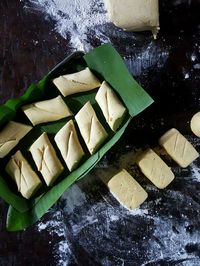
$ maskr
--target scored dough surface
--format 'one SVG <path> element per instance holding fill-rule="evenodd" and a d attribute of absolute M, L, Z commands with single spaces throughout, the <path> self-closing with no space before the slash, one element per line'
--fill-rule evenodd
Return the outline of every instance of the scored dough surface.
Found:
<path fill-rule="evenodd" d="M 38 102 L 23 106 L 22 109 L 31 122 L 34 126 L 41 123 L 45 123 L 59 120 L 63 118 L 68 117 L 72 115 L 72 113 L 60 95 L 55 98 L 48 100 Z"/>
<path fill-rule="evenodd" d="M 59 130 L 55 137 L 55 141 L 64 159 L 69 170 L 71 171 L 76 168 L 78 164 L 84 155 L 84 152 L 79 141 L 74 124 L 72 120 L 70 120 L 66 125 Z"/>
<path fill-rule="evenodd" d="M 99 147 L 107 137 L 108 135 L 104 128 L 98 119 L 94 110 L 90 102 L 87 102 L 77 114 L 75 117 L 77 123 L 82 136 L 87 146 L 90 153 L 92 154 L 96 152 Z"/>
<path fill-rule="evenodd" d="M 100 86 L 101 84 L 99 80 L 96 77 L 90 70 L 88 67 L 87 68 L 79 72 L 78 72 L 71 74 L 64 75 L 54 79 L 53 82 L 58 89 L 62 94 L 64 96 L 72 95 L 72 94 L 89 91 L 90 90 L 92 90 Z"/>
<path fill-rule="evenodd" d="M 168 131 L 160 138 L 159 143 L 166 151 L 172 158 L 175 161 L 182 167 L 186 167 L 190 164 L 196 159 L 197 159 L 199 155 L 195 148 L 192 145 L 177 129 L 173 128 Z"/>
<path fill-rule="evenodd" d="M 118 173 L 111 178 L 108 183 L 108 187 L 110 191 L 123 206 L 129 209 L 133 209 L 138 207 L 145 201 L 148 196 L 147 192 L 143 189 L 140 185 L 127 171 L 123 169 Z"/>
<path fill-rule="evenodd" d="M 55 151 L 47 135 L 47 133 L 43 133 L 32 145 L 29 149 L 32 155 L 34 161 L 37 167 L 38 171 L 40 171 L 47 185 L 48 186 L 52 185 L 58 176 L 62 173 L 64 169 L 60 161 L 57 156 Z"/>
<path fill-rule="evenodd" d="M 6 156 L 19 142 L 32 128 L 32 126 L 27 125 L 12 121 L 10 121 L 2 130 L 0 133 L 0 158 L 2 158 Z"/>
<path fill-rule="evenodd" d="M 37 174 L 33 171 L 31 167 L 20 151 L 17 151 L 11 158 L 6 166 L 6 171 L 12 178 L 16 183 L 18 188 L 18 191 L 27 199 L 29 199 L 36 191 L 42 184 Z"/>
<path fill-rule="evenodd" d="M 166 164 L 153 150 L 149 149 L 148 149 L 141 155 L 137 162 L 138 165 L 144 175 L 157 187 L 161 189 L 165 188 L 166 187 L 172 182 L 174 178 L 174 174 L 171 170 Z"/>
<path fill-rule="evenodd" d="M 107 122 L 113 131 L 116 131 L 119 127 L 123 120 L 126 113 L 126 109 L 123 105 L 122 103 L 114 92 L 108 84 L 104 81 L 98 91 L 95 98 L 101 109 Z"/>

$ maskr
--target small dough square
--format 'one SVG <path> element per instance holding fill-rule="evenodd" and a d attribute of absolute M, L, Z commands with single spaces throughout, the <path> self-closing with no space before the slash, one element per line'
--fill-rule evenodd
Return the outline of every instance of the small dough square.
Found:
<path fill-rule="evenodd" d="M 163 189 L 169 185 L 173 180 L 174 179 L 174 175 L 170 168 L 167 165 L 153 150 L 149 149 L 148 149 L 141 155 L 137 162 L 138 165 L 144 175 L 157 187 L 161 189 Z"/>
<path fill-rule="evenodd" d="M 12 121 L 10 121 L 3 129 L 0 133 L 0 158 L 2 158 L 6 156 L 19 142 L 32 128 L 32 126 L 30 126 L 16 122 Z"/>
<path fill-rule="evenodd" d="M 10 160 L 6 166 L 6 171 L 12 178 L 16 183 L 18 188 L 18 190 L 22 195 L 24 198 L 29 199 L 38 189 L 42 184 L 42 183 L 37 174 L 33 171 L 31 167 L 20 151 L 17 151 L 11 158 Z"/>
<path fill-rule="evenodd" d="M 198 153 L 192 145 L 177 129 L 173 128 L 168 131 L 160 138 L 159 143 L 166 151 L 172 158 L 177 164 L 184 168 L 186 167 L 199 157 Z"/>
<path fill-rule="evenodd" d="M 75 117 L 77 123 L 82 136 L 87 146 L 90 153 L 94 154 L 107 137 L 108 135 L 101 123 L 100 123 L 92 106 L 90 102 L 87 102 L 77 114 Z"/>
<path fill-rule="evenodd" d="M 140 185 L 127 171 L 123 169 L 119 173 L 115 175 L 110 179 L 108 183 L 108 187 L 110 191 L 123 206 L 129 209 L 132 209 L 137 208 L 147 199 L 148 195 L 147 193 Z"/>
<path fill-rule="evenodd" d="M 159 28 L 159 4 L 158 0 L 105 0 L 105 5 L 108 11 L 108 15 L 111 20 L 115 25 L 128 31 L 138 31 L 151 30 L 155 38 Z"/>
<path fill-rule="evenodd" d="M 100 107 L 107 122 L 112 130 L 115 131 L 118 129 L 122 122 L 124 118 L 126 113 L 126 109 L 122 103 L 114 92 L 108 84 L 104 81 L 98 91 L 95 98 Z"/>
<path fill-rule="evenodd" d="M 55 141 L 64 159 L 69 170 L 71 171 L 75 169 L 80 161 L 84 155 L 84 152 L 79 141 L 76 130 L 72 119 L 66 125 L 59 130 L 55 137 Z"/>
<path fill-rule="evenodd" d="M 43 133 L 32 145 L 30 149 L 31 154 L 39 172 L 41 172 L 42 175 L 47 185 L 48 186 L 52 185 L 58 176 L 62 173 L 64 169 L 59 159 L 58 158 L 54 149 L 48 138 L 47 133 Z"/>
<path fill-rule="evenodd" d="M 58 97 L 48 100 L 38 102 L 23 106 L 22 109 L 23 110 L 25 114 L 34 126 L 41 123 L 45 123 L 59 120 L 66 117 L 72 116 L 72 113 L 60 95 Z"/>
<path fill-rule="evenodd" d="M 58 89 L 62 94 L 62 95 L 66 97 L 66 96 L 71 95 L 77 93 L 89 91 L 94 89 L 100 86 L 101 84 L 100 82 L 90 70 L 88 67 L 87 68 L 81 71 L 71 74 L 64 75 L 54 79 L 53 82 Z"/>

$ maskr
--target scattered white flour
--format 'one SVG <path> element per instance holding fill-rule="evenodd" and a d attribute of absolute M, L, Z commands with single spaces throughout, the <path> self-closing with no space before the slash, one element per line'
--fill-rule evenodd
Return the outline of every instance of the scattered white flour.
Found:
<path fill-rule="evenodd" d="M 192 179 L 197 181 L 200 182 L 200 168 L 194 163 L 193 162 L 190 166 L 191 171 L 192 175 L 192 177 L 191 175 Z"/>
<path fill-rule="evenodd" d="M 196 64 L 192 67 L 194 67 L 194 69 L 200 69 L 200 64 Z"/>
<path fill-rule="evenodd" d="M 185 79 L 188 79 L 190 77 L 188 73 L 185 74 Z"/>
<path fill-rule="evenodd" d="M 85 216 L 79 224 L 76 224 L 72 225 L 72 230 L 74 234 L 74 236 L 78 235 L 82 229 L 86 229 L 85 228 L 98 222 L 98 218 L 97 220 L 94 216 Z"/>
<path fill-rule="evenodd" d="M 174 2 L 173 0 L 173 5 L 176 6 L 180 5 L 184 2 L 181 0 L 175 0 Z M 187 0 L 186 2 L 188 5 L 189 7 L 191 4 L 192 0 Z"/>
<path fill-rule="evenodd" d="M 51 236 L 56 238 L 56 244 L 53 247 L 53 254 L 56 260 L 56 265 L 59 266 L 67 266 L 69 261 L 70 256 L 71 258 L 71 253 L 67 239 L 66 226 L 64 222 L 63 217 L 60 211 L 53 211 L 52 214 L 51 220 L 48 220 L 43 222 L 39 222 L 37 225 L 37 230 L 40 232 L 44 230 L 46 230 Z"/>
<path fill-rule="evenodd" d="M 78 50 L 86 51 L 85 45 L 87 42 L 87 36 L 89 31 L 95 31 L 95 34 L 101 36 L 101 40 L 106 38 L 97 28 L 108 21 L 104 7 L 103 0 L 96 1 L 94 0 L 75 0 L 71 1 L 61 0 L 27 0 L 25 7 L 37 10 L 42 11 L 54 19 L 55 23 L 55 30 L 59 33 L 65 38 L 68 38 L 67 34 L 71 33 L 71 45 Z"/>
<path fill-rule="evenodd" d="M 130 72 L 134 70 L 134 76 L 138 76 L 142 74 L 145 70 L 151 67 L 154 67 L 159 68 L 163 67 L 167 60 L 169 56 L 169 52 L 166 48 L 158 51 L 158 48 L 155 42 L 150 42 L 146 47 L 140 48 L 139 47 L 139 51 L 135 50 L 135 56 L 133 52 L 131 55 L 129 55 L 124 58 L 125 62 L 127 61 L 129 69 Z M 154 55 L 157 54 L 157 56 Z"/>
<path fill-rule="evenodd" d="M 191 57 L 191 61 L 193 61 L 194 62 L 197 58 L 195 54 L 192 54 Z"/>
<path fill-rule="evenodd" d="M 81 190 L 78 186 L 78 185 L 75 184 L 69 188 L 62 196 L 62 200 L 66 201 L 65 202 L 65 210 L 68 214 L 72 213 L 77 206 L 80 206 L 84 204 L 86 200 L 86 196 Z"/>
<path fill-rule="evenodd" d="M 147 239 L 148 243 L 151 247 L 150 251 L 152 259 L 141 265 L 150 265 L 150 263 L 154 263 L 154 265 L 160 265 L 158 262 L 163 259 L 170 258 L 171 261 L 184 260 L 184 259 L 188 260 L 194 258 L 194 255 L 186 253 L 185 247 L 188 243 L 188 234 L 186 230 L 188 223 L 186 222 L 182 224 L 177 224 L 175 228 L 176 232 L 172 233 L 172 228 L 175 226 L 171 218 L 161 219 L 158 217 L 154 217 L 154 223 L 155 229 L 152 237 L 154 241 Z M 190 242 L 194 243 L 198 242 L 198 235 L 194 234 L 193 236 L 190 236 Z M 193 264 L 189 264 L 190 262 L 187 264 L 176 264 L 179 265 L 195 265 Z M 168 254 L 166 247 L 170 247 L 170 250 Z M 159 236 L 162 234 L 162 237 Z"/>

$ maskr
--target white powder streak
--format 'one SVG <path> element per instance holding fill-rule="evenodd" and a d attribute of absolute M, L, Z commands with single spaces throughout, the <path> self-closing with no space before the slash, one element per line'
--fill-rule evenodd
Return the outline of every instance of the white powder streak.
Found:
<path fill-rule="evenodd" d="M 62 196 L 62 200 L 65 200 L 65 206 L 66 204 L 65 211 L 68 215 L 69 214 L 73 212 L 75 208 L 84 204 L 86 200 L 86 196 L 85 195 L 78 186 L 78 185 L 75 184 L 66 191 Z"/>
<path fill-rule="evenodd" d="M 71 33 L 71 43 L 72 47 L 78 50 L 85 50 L 85 46 L 87 42 L 87 36 L 89 31 L 94 30 L 96 35 L 97 35 L 97 28 L 108 21 L 104 7 L 103 0 L 97 0 L 99 1 L 91 0 L 75 0 L 71 1 L 67 0 L 28 0 L 25 7 L 34 9 L 42 11 L 48 15 L 56 21 L 55 30 L 59 33 L 65 38 L 68 38 L 67 34 Z M 98 34 L 102 35 L 99 31 Z"/>
<path fill-rule="evenodd" d="M 200 170 L 198 166 L 196 165 L 194 164 L 196 163 L 192 163 L 190 166 L 192 174 L 191 178 L 193 179 L 191 180 L 195 180 L 199 182 L 200 182 Z"/>
<path fill-rule="evenodd" d="M 68 244 L 66 232 L 66 226 L 63 220 L 63 219 L 62 215 L 60 211 L 57 211 L 53 213 L 53 215 L 52 219 L 45 222 L 39 222 L 37 225 L 37 230 L 40 232 L 44 230 L 48 231 L 50 235 L 57 237 L 61 238 L 61 240 L 56 243 L 53 248 L 54 252 L 54 257 L 56 258 L 57 262 L 56 266 L 64 266 L 68 265 L 69 259 L 70 259 L 71 251 Z"/>

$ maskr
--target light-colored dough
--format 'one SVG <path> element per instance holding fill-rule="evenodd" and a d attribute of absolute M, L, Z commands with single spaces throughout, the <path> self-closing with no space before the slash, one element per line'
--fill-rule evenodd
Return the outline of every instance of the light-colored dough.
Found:
<path fill-rule="evenodd" d="M 71 171 L 75 169 L 82 158 L 84 156 L 84 152 L 80 144 L 73 121 L 71 119 L 66 125 L 59 130 L 55 137 L 55 141 L 64 159 L 69 170 Z"/>
<path fill-rule="evenodd" d="M 38 171 L 40 171 L 47 185 L 48 186 L 52 185 L 58 176 L 62 173 L 64 169 L 60 161 L 57 156 L 55 151 L 51 143 L 50 142 L 48 137 L 46 133 L 43 133 L 32 145 L 30 148 L 30 151 L 32 155 L 34 161 L 37 167 Z"/>
<path fill-rule="evenodd" d="M 186 167 L 194 161 L 199 155 L 198 153 L 192 145 L 177 129 L 173 128 L 168 131 L 160 138 L 159 143 L 166 151 L 172 158 L 175 161 L 182 167 Z"/>
<path fill-rule="evenodd" d="M 95 98 L 101 109 L 107 122 L 113 131 L 115 131 L 118 129 L 122 122 L 126 113 L 126 109 L 121 102 L 117 96 L 108 84 L 104 81 L 98 91 Z"/>
<path fill-rule="evenodd" d="M 91 69 L 87 68 L 83 70 L 82 71 L 71 74 L 64 75 L 54 79 L 53 82 L 58 89 L 62 94 L 64 96 L 66 96 L 77 93 L 84 92 L 95 89 L 95 88 L 99 87 L 101 83 L 100 82 L 90 70 Z"/>
<path fill-rule="evenodd" d="M 146 192 L 140 185 L 127 171 L 123 169 L 119 173 L 115 175 L 110 179 L 108 183 L 108 187 L 110 191 L 122 205 L 129 209 L 133 209 L 138 207 L 145 201 L 148 196 Z"/>
<path fill-rule="evenodd" d="M 167 165 L 153 150 L 149 149 L 142 154 L 140 156 L 137 162 L 137 163 L 141 170 L 144 175 L 157 187 L 161 189 L 165 188 L 166 187 L 173 181 L 174 177 L 174 175 L 170 168 Z"/>
<path fill-rule="evenodd" d="M 20 151 L 17 151 L 11 158 L 7 165 L 6 166 L 6 171 L 12 178 L 16 183 L 18 188 L 18 191 L 27 199 L 29 199 L 38 189 L 42 184 L 42 183 L 36 173 L 34 172 L 29 164 Z"/>
<path fill-rule="evenodd" d="M 6 156 L 19 142 L 32 128 L 33 127 L 23 124 L 12 121 L 10 121 L 3 129 L 0 133 L 0 158 L 2 158 Z"/>
<path fill-rule="evenodd" d="M 200 112 L 196 113 L 192 118 L 190 124 L 191 129 L 194 134 L 198 137 L 200 137 Z"/>
<path fill-rule="evenodd" d="M 107 137 L 108 135 L 104 128 L 99 121 L 93 108 L 90 102 L 87 102 L 77 114 L 75 117 L 77 123 L 81 133 L 90 153 L 94 154 Z"/>
<path fill-rule="evenodd" d="M 22 109 L 31 122 L 34 126 L 38 124 L 43 123 L 55 121 L 59 120 L 63 118 L 68 117 L 72 115 L 72 113 L 60 95 L 58 97 L 48 100 L 42 101 L 27 105 L 23 106 Z"/>
<path fill-rule="evenodd" d="M 105 4 L 108 12 L 108 16 L 115 25 L 128 31 L 141 31 L 148 30 L 152 31 L 155 38 L 159 29 L 159 5 L 158 0 L 105 0 Z"/>

